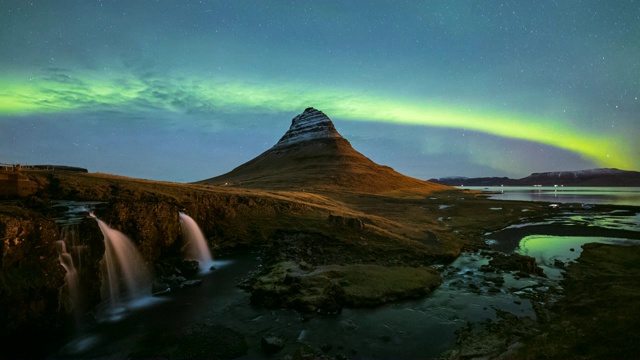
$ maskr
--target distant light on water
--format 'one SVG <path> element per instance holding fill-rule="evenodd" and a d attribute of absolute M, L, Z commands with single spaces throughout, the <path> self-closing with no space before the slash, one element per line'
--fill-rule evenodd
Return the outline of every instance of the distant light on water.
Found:
<path fill-rule="evenodd" d="M 462 189 L 479 190 L 485 192 L 491 199 L 502 200 L 531 201 L 542 202 L 565 203 L 590 204 L 599 204 L 640 206 L 640 187 L 593 187 L 543 186 L 493 186 L 489 187 L 475 186 L 466 186 Z"/>

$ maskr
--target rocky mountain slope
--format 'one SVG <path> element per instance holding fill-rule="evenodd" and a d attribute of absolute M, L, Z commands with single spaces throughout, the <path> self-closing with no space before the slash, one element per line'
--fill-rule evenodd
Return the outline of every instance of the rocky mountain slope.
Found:
<path fill-rule="evenodd" d="M 326 190 L 366 193 L 379 193 L 404 189 L 410 189 L 426 191 L 445 190 L 444 186 L 406 176 L 395 171 L 390 167 L 377 164 L 353 148 L 349 142 L 337 132 L 331 120 L 322 112 L 310 107 L 293 119 L 290 128 L 272 148 L 228 173 L 198 182 L 199 184 L 216 185 L 264 189 L 279 189 L 313 191 Z"/>

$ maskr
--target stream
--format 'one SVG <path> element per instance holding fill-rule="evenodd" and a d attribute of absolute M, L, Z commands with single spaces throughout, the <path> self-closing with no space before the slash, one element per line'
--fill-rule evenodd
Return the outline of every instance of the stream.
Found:
<path fill-rule="evenodd" d="M 604 242 L 624 245 L 638 242 L 640 235 L 639 214 L 627 211 L 614 213 L 579 215 L 569 212 L 541 223 L 518 224 L 484 236 L 492 251 L 507 253 L 515 252 L 535 257 L 548 277 L 518 277 L 514 274 L 482 272 L 479 268 L 489 262 L 491 251 L 464 253 L 452 263 L 441 267 L 444 283 L 427 297 L 417 300 L 405 301 L 368 309 L 345 309 L 337 315 L 306 318 L 294 311 L 283 309 L 267 309 L 251 305 L 248 293 L 236 286 L 238 280 L 259 265 L 257 254 L 247 253 L 228 258 L 214 259 L 216 269 L 201 274 L 202 285 L 160 297 L 150 298 L 148 302 L 112 321 L 104 320 L 80 328 L 75 336 L 59 348 L 50 358 L 126 358 L 137 353 L 149 353 L 159 341 L 182 338 L 194 326 L 217 331 L 231 331 L 241 334 L 248 347 L 244 359 L 292 356 L 303 346 L 329 358 L 384 358 L 427 359 L 439 356 L 455 344 L 457 330 L 469 323 L 496 318 L 496 309 L 520 316 L 536 317 L 527 295 L 557 286 L 563 271 L 557 260 L 565 264 L 579 257 L 581 245 L 588 242 Z M 270 357 L 261 346 L 262 337 L 274 335 L 286 340 L 284 348 Z"/>

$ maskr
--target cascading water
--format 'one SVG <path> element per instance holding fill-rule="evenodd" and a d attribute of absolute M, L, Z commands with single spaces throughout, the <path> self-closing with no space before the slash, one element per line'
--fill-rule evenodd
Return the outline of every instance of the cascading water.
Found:
<path fill-rule="evenodd" d="M 191 217 L 181 212 L 179 214 L 183 237 L 186 243 L 186 256 L 187 258 L 199 261 L 201 271 L 208 269 L 213 263 L 213 261 L 211 253 L 205 238 L 201 230 L 195 221 Z"/>
<path fill-rule="evenodd" d="M 69 298 L 68 309 L 75 314 L 74 315 L 77 324 L 79 321 L 81 312 L 80 305 L 79 282 L 78 273 L 74 264 L 73 257 L 67 250 L 67 243 L 72 241 L 73 234 L 77 234 L 77 231 L 73 231 L 69 228 L 72 226 L 77 230 L 77 226 L 73 225 L 67 225 L 62 228 L 62 235 L 61 240 L 56 241 L 58 248 L 60 265 L 61 264 L 66 271 L 65 280 L 68 291 Z"/>
<path fill-rule="evenodd" d="M 97 221 L 104 237 L 105 251 L 103 262 L 103 299 L 108 299 L 112 315 L 121 308 L 143 298 L 151 296 L 151 275 L 138 251 L 131 240 L 124 234 L 110 227 L 100 219 L 91 214 Z"/>

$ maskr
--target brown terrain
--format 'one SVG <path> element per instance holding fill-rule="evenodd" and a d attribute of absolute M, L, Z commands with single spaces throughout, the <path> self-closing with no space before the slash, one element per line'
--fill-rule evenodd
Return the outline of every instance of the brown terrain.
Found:
<path fill-rule="evenodd" d="M 54 206 L 56 200 L 97 202 L 92 211 L 100 218 L 133 239 L 147 262 L 153 265 L 157 277 L 171 264 L 180 263 L 182 240 L 178 212 L 186 212 L 201 226 L 215 254 L 222 254 L 249 250 L 258 252 L 263 260 L 262 265 L 238 284 L 251 293 L 251 301 L 260 306 L 293 308 L 304 314 L 332 314 L 344 307 L 376 306 L 387 302 L 424 296 L 441 283 L 440 274 L 431 265 L 447 265 L 463 251 L 485 247 L 482 234 L 529 219 L 540 218 L 561 211 L 541 203 L 512 201 L 499 203 L 500 211 L 492 211 L 497 202 L 476 193 L 405 176 L 386 166 L 378 165 L 352 148 L 348 141 L 338 134 L 330 120 L 318 110 L 310 108 L 293 120 L 291 128 L 273 148 L 226 174 L 191 184 L 151 181 L 106 174 L 44 169 L 20 170 L 21 191 L 12 193 L 8 190 L 0 204 L 0 237 L 4 244 L 0 263 L 0 338 L 5 340 L 30 339 L 67 329 L 70 311 L 61 297 L 65 289 L 64 270 L 59 264 L 56 243 L 62 233 L 55 221 L 59 214 Z M 83 306 L 88 313 L 99 301 L 99 264 L 104 248 L 101 234 L 95 222 L 87 217 L 80 224 L 91 252 L 82 277 L 84 283 Z"/>

